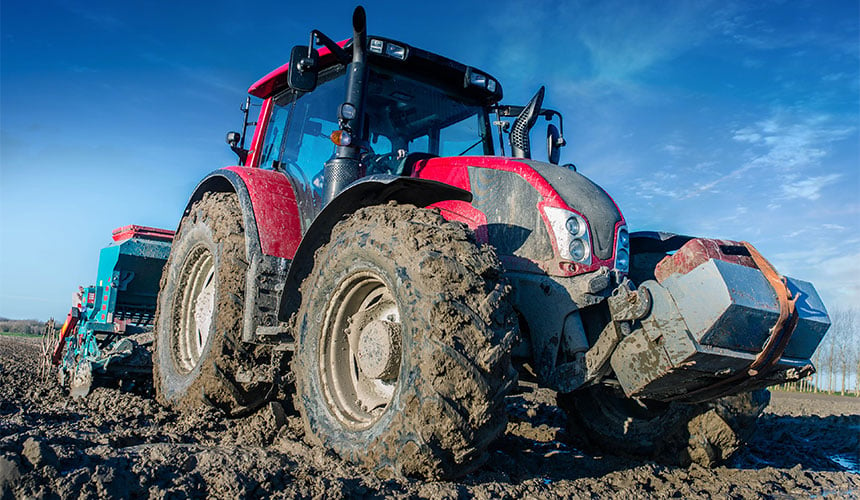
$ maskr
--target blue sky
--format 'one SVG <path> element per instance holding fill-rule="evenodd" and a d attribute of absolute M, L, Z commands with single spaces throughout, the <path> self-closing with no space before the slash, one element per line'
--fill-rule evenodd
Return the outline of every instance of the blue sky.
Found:
<path fill-rule="evenodd" d="M 561 155 L 613 195 L 634 230 L 658 230 L 752 241 L 784 274 L 814 282 L 829 308 L 860 305 L 860 7 L 856 0 L 817 2 L 655 2 L 448 2 L 367 2 L 369 32 L 395 38 L 486 70 L 501 80 L 508 103 L 524 103 L 542 83 L 547 86 L 546 105 L 563 112 L 568 145 Z M 249 84 L 286 60 L 291 45 L 306 43 L 309 30 L 317 27 L 336 39 L 349 37 L 352 3 L 329 1 L 323 11 L 311 3 L 253 2 L 254 11 L 242 10 L 238 2 L 30 2 L 3 0 L 0 4 L 0 316 L 19 318 L 64 317 L 77 286 L 95 281 L 98 250 L 110 242 L 110 230 L 129 223 L 174 228 L 193 186 L 209 171 L 236 162 L 222 138 L 241 123 L 239 108 Z"/>

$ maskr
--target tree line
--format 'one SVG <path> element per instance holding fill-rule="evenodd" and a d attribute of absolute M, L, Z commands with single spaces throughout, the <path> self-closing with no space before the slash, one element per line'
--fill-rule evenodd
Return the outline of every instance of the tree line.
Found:
<path fill-rule="evenodd" d="M 814 354 L 812 360 L 817 372 L 802 380 L 780 386 L 784 389 L 815 392 L 827 392 L 845 395 L 849 394 L 860 395 L 860 309 L 854 308 L 843 308 L 830 311 L 831 326 Z"/>
<path fill-rule="evenodd" d="M 30 320 L 15 320 L 4 318 L 0 318 L 0 332 L 6 332 L 26 334 L 37 335 L 42 335 L 45 331 L 45 322 L 32 319 Z"/>

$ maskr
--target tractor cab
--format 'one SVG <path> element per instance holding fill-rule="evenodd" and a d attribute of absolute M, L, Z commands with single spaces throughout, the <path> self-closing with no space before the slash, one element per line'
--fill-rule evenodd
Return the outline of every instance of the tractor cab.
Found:
<path fill-rule="evenodd" d="M 535 106 L 511 106 L 498 104 L 503 94 L 501 85 L 495 78 L 480 70 L 389 38 L 360 36 L 362 43 L 347 40 L 336 43 L 315 30 L 311 40 L 322 45 L 319 51 L 303 46 L 294 47 L 290 63 L 275 70 L 251 86 L 249 94 L 265 99 L 251 151 L 237 151 L 247 156 L 249 166 L 281 171 L 291 179 L 301 203 L 315 213 L 345 186 L 361 177 L 380 174 L 410 176 L 416 161 L 438 156 L 444 157 L 505 155 L 503 132 L 511 134 L 511 156 L 529 159 L 528 132 L 539 114 L 550 120 L 556 116 L 561 127 L 561 114 Z M 558 164 L 558 148 L 565 143 L 558 128 L 551 124 L 548 129 L 548 159 Z M 329 191 L 326 196 L 324 168 L 326 164 L 336 172 L 349 171 L 349 175 L 332 175 Z M 239 134 L 231 133 L 235 143 Z"/>
<path fill-rule="evenodd" d="M 434 156 L 494 155 L 490 113 L 502 95 L 501 85 L 489 75 L 446 58 L 388 39 L 373 37 L 367 43 L 367 78 L 358 99 L 363 100 L 360 136 L 356 126 L 347 123 L 357 119 L 358 106 L 344 97 L 350 84 L 347 69 L 350 63 L 341 62 L 327 47 L 319 52 L 316 83 L 309 90 L 300 90 L 287 85 L 288 64 L 274 71 L 253 85 L 249 93 L 265 99 L 258 132 L 249 155 L 249 165 L 284 172 L 319 204 L 323 193 L 323 166 L 331 157 L 336 147 L 350 148 L 356 153 L 361 164 L 359 176 L 379 174 L 408 175 L 416 159 Z M 352 48 L 351 40 L 334 45 L 341 50 Z"/>

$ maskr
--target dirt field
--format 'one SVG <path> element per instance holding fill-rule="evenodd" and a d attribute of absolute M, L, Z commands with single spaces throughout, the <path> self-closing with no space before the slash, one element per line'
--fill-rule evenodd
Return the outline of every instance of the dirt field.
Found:
<path fill-rule="evenodd" d="M 458 482 L 426 482 L 398 479 L 380 480 L 304 442 L 299 418 L 286 416 L 277 403 L 246 419 L 226 420 L 210 410 L 184 416 L 162 408 L 151 397 L 100 387 L 83 401 L 71 401 L 52 382 L 40 383 L 37 373 L 38 345 L 34 339 L 0 336 L 0 500 L 11 498 L 197 497 L 228 498 L 260 497 L 357 498 L 605 498 L 677 497 L 682 498 L 860 498 L 860 399 L 776 392 L 752 443 L 726 466 L 713 469 L 670 467 L 613 456 L 594 456 L 578 451 L 563 429 L 564 416 L 554 405 L 554 393 L 525 386 L 508 400 L 510 422 L 504 435 L 493 447 L 490 461 Z"/>

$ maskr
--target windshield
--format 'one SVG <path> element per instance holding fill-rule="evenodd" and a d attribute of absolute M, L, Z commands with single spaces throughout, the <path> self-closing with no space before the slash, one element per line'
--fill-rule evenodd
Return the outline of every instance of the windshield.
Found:
<path fill-rule="evenodd" d="M 478 155 L 493 155 L 493 146 L 487 109 L 439 87 L 409 77 L 371 66 L 366 97 L 366 147 L 362 154 L 362 162 L 365 174 L 406 174 L 407 154 L 422 153 L 439 156 Z M 323 173 L 325 163 L 336 151 L 330 135 L 338 129 L 337 110 L 345 96 L 345 67 L 339 64 L 320 75 L 320 83 L 313 92 L 305 93 L 288 90 L 274 97 L 260 153 L 259 167 L 284 172 L 291 180 L 302 215 L 303 223 L 308 224 L 322 207 Z"/>
<path fill-rule="evenodd" d="M 456 156 L 465 154 L 492 155 L 493 149 L 488 117 L 484 107 L 465 101 L 461 97 L 437 87 L 402 74 L 396 74 L 377 67 L 371 67 L 365 108 L 368 119 L 370 146 L 375 154 L 427 153 L 440 156 Z"/>

